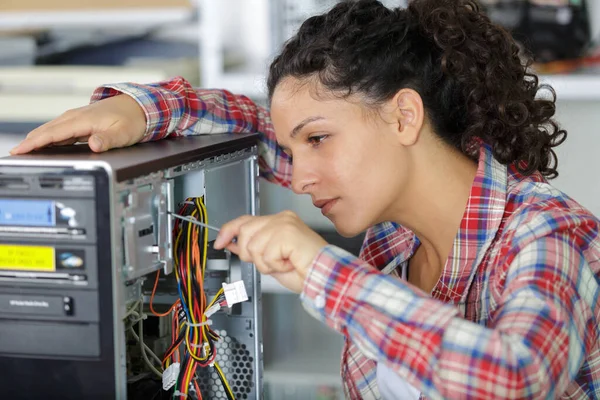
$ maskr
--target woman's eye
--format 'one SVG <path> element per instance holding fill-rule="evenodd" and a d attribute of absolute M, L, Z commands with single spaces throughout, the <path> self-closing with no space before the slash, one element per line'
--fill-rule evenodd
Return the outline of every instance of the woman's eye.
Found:
<path fill-rule="evenodd" d="M 314 146 L 317 146 L 322 143 L 322 141 L 328 136 L 326 135 L 320 135 L 316 136 L 312 136 L 308 138 L 309 145 L 310 144 Z"/>

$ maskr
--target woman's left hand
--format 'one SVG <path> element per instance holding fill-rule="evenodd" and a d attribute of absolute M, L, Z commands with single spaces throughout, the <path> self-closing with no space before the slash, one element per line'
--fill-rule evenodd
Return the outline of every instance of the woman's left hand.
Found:
<path fill-rule="evenodd" d="M 287 288 L 297 293 L 302 291 L 307 272 L 317 254 L 327 243 L 324 239 L 302 222 L 296 214 L 290 211 L 285 211 L 278 214 L 266 216 L 242 216 L 223 225 L 214 243 L 214 249 L 220 249 L 225 248 L 238 255 L 241 260 L 254 263 L 257 268 L 261 273 L 271 275 Z M 237 236 L 236 242 L 231 242 Z"/>

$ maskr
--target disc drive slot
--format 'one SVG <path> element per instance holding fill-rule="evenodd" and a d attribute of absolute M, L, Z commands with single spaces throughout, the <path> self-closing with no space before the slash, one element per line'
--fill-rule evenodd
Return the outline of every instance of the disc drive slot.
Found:
<path fill-rule="evenodd" d="M 97 247 L 89 244 L 81 245 L 65 243 L 58 244 L 36 243 L 16 244 L 0 240 L 0 286 L 4 281 L 20 283 L 24 286 L 65 285 L 73 285 L 90 289 L 97 289 L 98 283 Z"/>
<path fill-rule="evenodd" d="M 94 199 L 66 199 L 50 198 L 36 199 L 24 197 L 12 197 L 8 198 L 0 198 L 0 238 L 30 238 L 34 240 L 52 239 L 58 241 L 76 240 L 90 242 L 96 242 L 96 215 Z"/>
<path fill-rule="evenodd" d="M 6 294 L 0 294 L 0 314 L 7 314 L 41 316 L 59 316 L 72 315 L 74 311 L 74 307 L 72 298 L 67 296 L 30 295 Z"/>
<path fill-rule="evenodd" d="M 0 323 L 0 338 L 11 338 L 0 340 L 0 354 L 43 356 L 57 358 L 66 357 L 100 357 L 100 332 L 98 324 L 65 323 L 40 321 L 27 321 L 14 319 L 2 319 Z"/>

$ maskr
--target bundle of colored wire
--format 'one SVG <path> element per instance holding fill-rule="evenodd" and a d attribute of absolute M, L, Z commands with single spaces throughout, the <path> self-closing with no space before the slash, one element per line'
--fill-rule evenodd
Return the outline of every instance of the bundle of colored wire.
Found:
<path fill-rule="evenodd" d="M 167 313 L 155 315 L 164 315 L 172 314 L 172 343 L 165 353 L 162 366 L 168 367 L 170 363 L 180 362 L 180 372 L 175 388 L 175 394 L 187 399 L 193 397 L 189 391 L 190 385 L 194 386 L 195 394 L 198 399 L 202 398 L 200 389 L 195 378 L 197 367 L 214 367 L 224 387 L 228 399 L 234 399 L 232 390 L 216 360 L 216 342 L 221 337 L 210 328 L 210 322 L 206 315 L 210 308 L 209 315 L 225 300 L 222 288 L 208 303 L 204 285 L 204 277 L 206 268 L 208 241 L 208 231 L 204 228 L 188 221 L 177 219 L 174 224 L 173 235 L 174 239 L 173 254 L 175 276 L 178 284 L 179 299 Z M 208 223 L 206 208 L 201 198 L 187 198 L 177 214 Z M 160 270 L 157 275 L 152 297 L 153 298 Z M 179 354 L 183 348 L 183 355 Z"/>

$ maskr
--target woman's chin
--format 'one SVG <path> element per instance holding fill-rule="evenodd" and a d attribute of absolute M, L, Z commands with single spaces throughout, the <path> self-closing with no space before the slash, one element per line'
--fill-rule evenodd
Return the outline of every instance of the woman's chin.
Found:
<path fill-rule="evenodd" d="M 350 226 L 346 224 L 341 223 L 337 223 L 334 221 L 332 221 L 337 232 L 342 236 L 346 238 L 351 238 L 356 236 L 363 232 L 363 231 L 367 229 L 366 227 Z"/>

